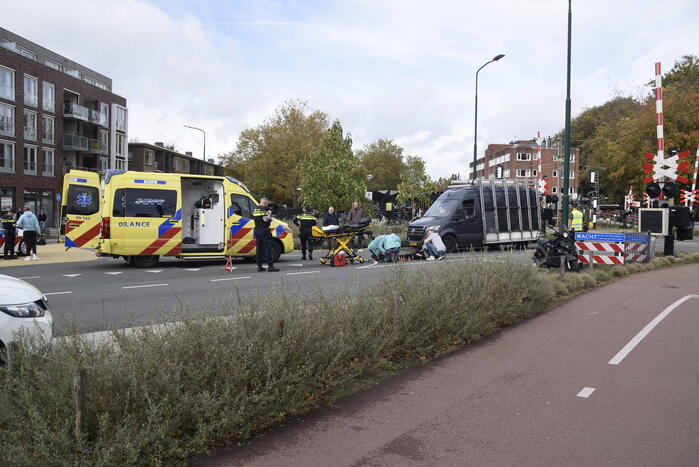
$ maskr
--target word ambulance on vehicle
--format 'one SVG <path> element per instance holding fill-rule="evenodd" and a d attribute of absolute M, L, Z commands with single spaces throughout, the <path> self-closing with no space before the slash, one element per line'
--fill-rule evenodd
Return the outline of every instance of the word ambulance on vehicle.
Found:
<path fill-rule="evenodd" d="M 244 184 L 231 177 L 204 176 L 184 174 L 108 170 L 101 181 L 98 173 L 71 169 L 64 177 L 62 213 L 65 220 L 65 247 L 95 248 L 99 256 L 121 257 L 138 267 L 152 267 L 158 263 L 160 256 L 172 256 L 185 259 L 203 259 L 227 256 L 252 257 L 256 255 L 256 244 L 253 235 L 254 222 L 252 212 L 258 204 Z M 275 219 L 270 226 L 273 242 L 273 253 L 275 262 L 282 253 L 293 251 L 293 240 L 290 228 L 287 224 Z"/>

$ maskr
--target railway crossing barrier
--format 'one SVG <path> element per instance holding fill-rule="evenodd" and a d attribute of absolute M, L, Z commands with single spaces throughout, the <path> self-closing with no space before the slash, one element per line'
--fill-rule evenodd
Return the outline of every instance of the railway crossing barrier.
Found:
<path fill-rule="evenodd" d="M 578 253 L 578 259 L 580 263 L 593 265 L 594 264 L 619 265 L 635 262 L 642 263 L 649 262 L 651 255 L 651 235 L 642 234 L 607 233 L 591 232 L 575 232 L 575 242 Z"/>

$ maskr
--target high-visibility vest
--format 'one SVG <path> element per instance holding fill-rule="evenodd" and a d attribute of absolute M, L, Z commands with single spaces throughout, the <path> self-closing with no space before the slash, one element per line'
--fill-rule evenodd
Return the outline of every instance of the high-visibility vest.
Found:
<path fill-rule="evenodd" d="M 583 226 L 583 216 L 582 212 L 576 209 L 574 209 L 571 213 L 572 217 L 571 226 L 571 228 L 577 231 L 581 231 Z"/>

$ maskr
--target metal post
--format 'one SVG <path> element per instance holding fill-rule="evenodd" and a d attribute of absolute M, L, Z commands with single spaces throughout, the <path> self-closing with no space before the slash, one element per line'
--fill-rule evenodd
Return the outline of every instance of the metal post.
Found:
<path fill-rule="evenodd" d="M 570 156 L 571 108 L 570 88 L 571 74 L 571 41 L 572 17 L 571 0 L 568 0 L 569 5 L 568 14 L 568 31 L 567 54 L 567 91 L 565 115 L 564 162 L 564 181 L 562 201 L 563 202 L 562 211 L 562 225 L 568 226 L 569 216 L 569 204 L 570 200 L 569 189 L 570 163 Z"/>
<path fill-rule="evenodd" d="M 206 133 L 203 129 L 196 127 L 188 125 L 182 125 L 185 127 L 196 130 L 202 132 L 203 136 L 203 160 L 206 161 Z"/>
<path fill-rule="evenodd" d="M 475 96 L 474 103 L 475 107 L 474 118 L 474 135 L 473 158 L 473 174 L 472 179 L 476 181 L 477 175 L 477 125 L 478 103 L 478 75 L 481 69 L 493 62 L 499 60 L 504 57 L 504 54 L 499 54 L 494 57 L 489 61 L 484 64 L 476 71 L 475 78 Z"/>
<path fill-rule="evenodd" d="M 75 368 L 74 379 L 74 399 L 75 419 L 74 434 L 77 441 L 81 440 L 85 422 L 86 414 L 86 369 Z"/>

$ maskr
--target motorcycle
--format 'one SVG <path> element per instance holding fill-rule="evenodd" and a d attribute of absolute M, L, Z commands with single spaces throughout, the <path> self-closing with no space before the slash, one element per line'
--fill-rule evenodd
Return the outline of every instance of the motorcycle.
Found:
<path fill-rule="evenodd" d="M 554 232 L 554 239 L 538 239 L 536 249 L 532 259 L 533 263 L 538 267 L 555 268 L 561 268 L 561 257 L 564 257 L 565 266 L 568 271 L 576 272 L 580 272 L 583 265 L 579 262 L 574 240 L 572 235 L 565 226 L 561 226 L 560 230 Z"/>

